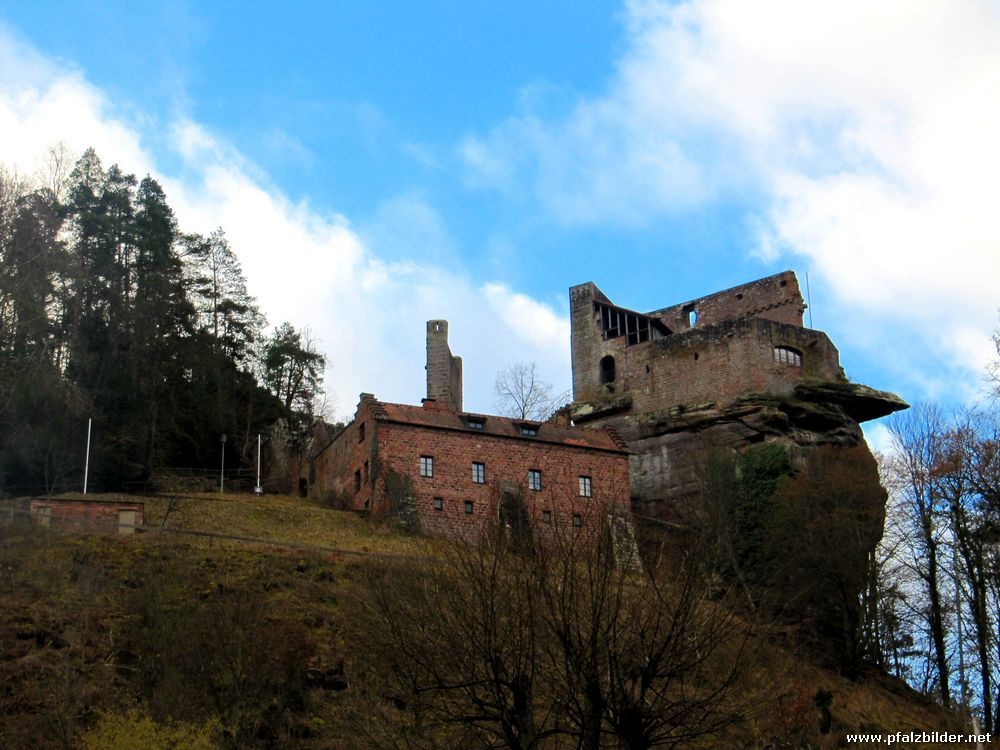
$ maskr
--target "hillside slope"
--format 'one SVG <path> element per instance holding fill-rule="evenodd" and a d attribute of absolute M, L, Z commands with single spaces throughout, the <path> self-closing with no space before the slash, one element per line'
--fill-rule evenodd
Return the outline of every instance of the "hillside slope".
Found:
<path fill-rule="evenodd" d="M 181 498 L 128 498 L 146 503 L 146 526 L 163 524 L 177 534 L 150 530 L 129 537 L 44 529 L 19 515 L 0 523 L 0 747 L 133 747 L 138 733 L 147 732 L 139 746 L 361 748 L 399 745 L 393 725 L 406 708 L 396 696 L 379 693 L 380 646 L 370 633 L 365 591 L 384 555 L 404 571 L 411 561 L 448 553 L 446 543 L 401 534 L 360 517 L 289 497 L 205 496 Z M 958 731 L 956 719 L 885 675 L 865 673 L 855 683 L 804 662 L 786 633 L 756 635 L 752 671 L 753 695 L 735 696 L 741 712 L 726 728 L 678 746 L 825 748 L 845 746 L 847 732 Z M 816 700 L 830 704 L 829 730 L 822 734 L 824 712 Z M 171 732 L 189 739 L 173 746 L 164 739 Z M 538 747 L 564 747 L 556 736 Z"/>

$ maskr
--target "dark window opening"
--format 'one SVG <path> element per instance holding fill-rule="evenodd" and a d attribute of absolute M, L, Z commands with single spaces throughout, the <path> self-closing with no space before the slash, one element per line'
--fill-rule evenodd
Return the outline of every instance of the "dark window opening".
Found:
<path fill-rule="evenodd" d="M 308 494 L 308 483 L 306 478 L 302 477 L 299 480 L 299 496 L 305 498 Z"/>
<path fill-rule="evenodd" d="M 744 293 L 737 293 L 736 295 L 736 299 L 738 300 L 742 300 L 744 295 L 742 294 Z"/>
<path fill-rule="evenodd" d="M 468 428 L 478 430 L 483 430 L 485 425 L 485 420 L 481 418 L 473 418 L 471 417 L 467 419 L 467 424 Z"/>
<path fill-rule="evenodd" d="M 359 426 L 358 433 L 358 442 L 363 442 L 365 439 L 365 423 L 362 422 Z"/>
<path fill-rule="evenodd" d="M 366 460 L 363 465 L 363 474 L 362 479 L 364 483 L 367 483 L 369 478 L 369 462 Z"/>
<path fill-rule="evenodd" d="M 601 359 L 599 363 L 600 371 L 600 380 L 601 384 L 609 384 L 615 382 L 616 372 L 614 356 L 608 355 Z"/>
<path fill-rule="evenodd" d="M 670 333 L 669 329 L 658 320 L 638 313 L 598 302 L 594 302 L 594 311 L 598 317 L 604 341 L 624 336 L 626 340 L 626 345 L 633 345 L 659 338 Z"/>
<path fill-rule="evenodd" d="M 691 303 L 683 306 L 681 310 L 682 315 L 686 317 L 688 328 L 693 328 L 696 326 L 698 319 L 698 313 L 695 304 Z"/>
<path fill-rule="evenodd" d="M 582 527 L 582 518 L 580 514 L 573 514 L 572 521 L 574 527 Z"/>
<path fill-rule="evenodd" d="M 695 352 L 694 355 L 694 360 L 698 360 L 699 358 L 699 353 Z"/>
<path fill-rule="evenodd" d="M 435 511 L 443 511 L 443 498 L 439 497 L 435 497 L 433 500 L 433 507 Z"/>
<path fill-rule="evenodd" d="M 800 352 L 789 347 L 781 346 L 773 348 L 773 359 L 775 363 L 800 367 L 802 366 L 802 356 Z"/>
<path fill-rule="evenodd" d="M 472 480 L 474 483 L 483 484 L 485 483 L 485 463 L 473 462 L 472 465 Z"/>
<path fill-rule="evenodd" d="M 520 431 L 522 436 L 527 436 L 532 437 L 537 436 L 538 432 L 538 428 L 530 426 L 521 426 Z"/>
<path fill-rule="evenodd" d="M 356 492 L 360 491 L 361 485 L 361 471 L 357 469 L 354 473 L 354 491 Z"/>
<path fill-rule="evenodd" d="M 542 515 L 542 519 L 544 523 L 551 523 L 551 510 L 543 510 Z"/>
<path fill-rule="evenodd" d="M 465 500 L 464 503 L 464 510 L 465 514 L 473 514 L 473 502 L 470 500 Z"/>

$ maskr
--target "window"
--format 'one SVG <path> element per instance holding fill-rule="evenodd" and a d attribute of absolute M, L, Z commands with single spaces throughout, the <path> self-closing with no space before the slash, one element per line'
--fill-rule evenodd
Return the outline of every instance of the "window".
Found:
<path fill-rule="evenodd" d="M 599 363 L 600 371 L 600 380 L 601 384 L 609 384 L 614 382 L 616 377 L 614 356 L 608 355 L 601 359 Z"/>
<path fill-rule="evenodd" d="M 420 456 L 420 477 L 433 477 L 433 457 L 429 456 Z"/>
<path fill-rule="evenodd" d="M 483 430 L 485 425 L 485 420 L 481 418 L 475 417 L 469 417 L 467 420 L 467 424 L 468 428 L 478 430 Z"/>
<path fill-rule="evenodd" d="M 464 503 L 464 510 L 465 514 L 473 514 L 473 502 L 470 500 L 465 500 Z"/>
<path fill-rule="evenodd" d="M 542 519 L 544 523 L 551 523 L 551 510 L 542 510 Z"/>
<path fill-rule="evenodd" d="M 533 426 L 521 426 L 520 430 L 521 436 L 528 436 L 532 437 L 537 436 L 538 432 L 538 428 Z"/>
<path fill-rule="evenodd" d="M 361 422 L 359 426 L 358 433 L 358 443 L 365 441 L 365 423 Z"/>
<path fill-rule="evenodd" d="M 443 511 L 443 498 L 439 497 L 435 497 L 433 500 L 433 507 L 435 511 Z"/>
<path fill-rule="evenodd" d="M 354 473 L 354 491 L 357 492 L 361 489 L 361 471 L 357 469 Z"/>
<path fill-rule="evenodd" d="M 572 523 L 574 527 L 582 527 L 582 518 L 580 514 L 573 514 L 572 519 Z"/>
<path fill-rule="evenodd" d="M 362 479 L 363 483 L 367 483 L 369 478 L 369 462 L 366 460 L 364 463 L 363 468 Z"/>
<path fill-rule="evenodd" d="M 579 476 L 579 495 L 583 497 L 592 497 L 592 484 L 591 477 L 587 476 Z"/>
<path fill-rule="evenodd" d="M 474 483 L 483 484 L 485 483 L 485 463 L 472 462 L 472 480 Z"/>
<path fill-rule="evenodd" d="M 789 347 L 781 346 L 773 348 L 773 358 L 776 363 L 802 367 L 802 354 L 796 350 Z"/>
<path fill-rule="evenodd" d="M 528 482 L 529 490 L 538 491 L 542 490 L 542 474 L 540 470 L 533 469 L 529 469 L 528 474 Z"/>

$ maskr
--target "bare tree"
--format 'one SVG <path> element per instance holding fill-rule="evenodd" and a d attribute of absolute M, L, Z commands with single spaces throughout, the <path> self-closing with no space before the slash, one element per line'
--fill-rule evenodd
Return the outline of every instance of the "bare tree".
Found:
<path fill-rule="evenodd" d="M 684 745 L 705 738 L 739 718 L 752 692 L 742 681 L 748 660 L 749 626 L 739 618 L 707 568 L 694 555 L 640 566 L 623 564 L 609 528 L 610 514 L 595 513 L 589 527 L 549 527 L 543 542 L 524 549 L 500 529 L 489 529 L 474 542 L 462 542 L 441 560 L 374 568 L 368 579 L 370 622 L 364 626 L 386 658 L 387 690 L 413 717 L 404 740 L 410 747 L 467 746 L 472 739 L 484 747 L 524 748 L 547 747 L 557 735 L 581 750 L 596 750 L 609 744 L 628 750 Z"/>
<path fill-rule="evenodd" d="M 539 421 L 547 419 L 569 396 L 569 392 L 554 393 L 554 388 L 552 384 L 541 379 L 535 362 L 513 364 L 498 374 L 495 381 L 494 390 L 496 398 L 494 405 L 500 414 L 513 418 Z"/>
<path fill-rule="evenodd" d="M 996 399 L 1000 399 L 1000 326 L 993 331 L 992 338 L 996 356 L 991 362 L 987 364 L 986 375 L 987 384 L 991 394 Z"/>
<path fill-rule="evenodd" d="M 943 454 L 943 418 L 938 408 L 923 403 L 891 419 L 890 428 L 894 443 L 894 454 L 885 464 L 900 499 L 906 525 L 909 557 L 908 565 L 921 581 L 927 605 L 923 613 L 928 633 L 932 643 L 935 678 L 943 704 L 947 707 L 951 704 L 949 679 L 950 669 L 947 646 L 946 602 L 943 591 L 945 571 L 944 551 L 947 533 L 944 517 L 947 510 L 939 487 L 940 479 L 936 470 Z"/>

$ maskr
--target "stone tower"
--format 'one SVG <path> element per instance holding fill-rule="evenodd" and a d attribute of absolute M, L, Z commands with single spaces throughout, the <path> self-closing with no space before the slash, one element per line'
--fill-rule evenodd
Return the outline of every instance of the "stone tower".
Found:
<path fill-rule="evenodd" d="M 462 412 L 463 399 L 462 392 L 462 359 L 452 355 L 448 342 L 448 322 L 444 320 L 429 320 L 427 324 L 426 344 L 427 348 L 426 364 L 427 380 L 427 401 L 435 403 L 439 407 Z"/>

